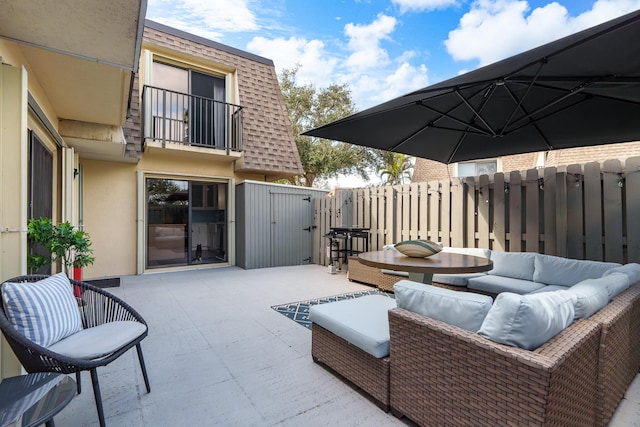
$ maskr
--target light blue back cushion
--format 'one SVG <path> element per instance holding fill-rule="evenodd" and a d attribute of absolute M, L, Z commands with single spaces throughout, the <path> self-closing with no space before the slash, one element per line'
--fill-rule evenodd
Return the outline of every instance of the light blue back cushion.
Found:
<path fill-rule="evenodd" d="M 636 263 L 629 263 L 622 266 L 615 267 L 605 272 L 603 276 L 607 276 L 612 274 L 619 273 L 627 275 L 630 285 L 640 281 L 640 264 Z"/>
<path fill-rule="evenodd" d="M 630 287 L 629 275 L 623 273 L 615 272 L 610 274 L 606 273 L 603 277 L 596 279 L 588 279 L 579 283 L 582 284 L 588 284 L 602 287 L 607 289 L 609 301 L 613 298 Z"/>
<path fill-rule="evenodd" d="M 549 285 L 571 286 L 587 279 L 595 279 L 603 276 L 605 272 L 615 267 L 620 267 L 618 263 L 570 259 L 561 257 L 546 255 L 538 255 L 535 260 L 535 271 L 533 277 L 534 282 L 543 283 Z"/>
<path fill-rule="evenodd" d="M 491 254 L 491 250 L 482 248 L 467 248 L 449 247 L 445 247 L 441 250 L 444 252 L 455 253 L 466 255 L 476 256 L 479 257 L 490 258 Z"/>
<path fill-rule="evenodd" d="M 71 284 L 63 272 L 34 283 L 5 283 L 2 287 L 2 294 L 5 311 L 9 320 L 19 333 L 40 346 L 47 347 L 70 335 L 74 334 L 82 329 L 80 314 L 76 300 L 73 294 Z"/>
<path fill-rule="evenodd" d="M 586 280 L 568 288 L 567 292 L 576 294 L 575 313 L 575 318 L 587 318 L 605 306 L 609 301 L 608 291 L 607 287 L 592 283 L 595 280 Z"/>
<path fill-rule="evenodd" d="M 533 350 L 546 342 L 567 327 L 573 322 L 575 314 L 575 296 L 566 291 L 556 291 L 522 295 L 506 292 L 497 296 L 478 333 L 492 341 L 529 350 Z"/>
<path fill-rule="evenodd" d="M 477 332 L 492 304 L 492 297 L 473 293 L 456 291 L 410 281 L 402 280 L 393 285 L 398 307 L 475 332 Z"/>
<path fill-rule="evenodd" d="M 489 275 L 494 275 L 532 281 L 534 272 L 534 261 L 537 254 L 535 253 L 521 252 L 511 252 L 491 251 L 491 259 L 493 263 L 493 269 L 488 272 Z"/>

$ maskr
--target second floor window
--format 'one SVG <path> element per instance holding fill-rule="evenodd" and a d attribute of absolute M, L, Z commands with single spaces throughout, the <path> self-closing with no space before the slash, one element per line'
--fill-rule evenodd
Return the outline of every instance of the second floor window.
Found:
<path fill-rule="evenodd" d="M 192 145 L 217 146 L 225 146 L 225 124 L 226 110 L 225 78 L 210 75 L 160 62 L 153 61 L 152 84 L 156 89 L 157 93 L 153 98 L 153 131 L 155 136 L 171 141 L 188 143 Z"/>
<path fill-rule="evenodd" d="M 495 174 L 497 171 L 497 160 L 487 160 L 489 161 L 475 162 L 466 162 L 457 164 L 457 177 L 466 177 Z"/>

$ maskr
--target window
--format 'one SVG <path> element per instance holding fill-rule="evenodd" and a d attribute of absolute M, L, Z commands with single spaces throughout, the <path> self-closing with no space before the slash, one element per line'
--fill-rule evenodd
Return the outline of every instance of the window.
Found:
<path fill-rule="evenodd" d="M 457 164 L 457 177 L 464 177 L 473 176 L 488 175 L 493 174 L 497 172 L 497 160 L 488 160 L 490 161 L 474 162 L 466 162 Z"/>
<path fill-rule="evenodd" d="M 28 195 L 27 218 L 52 218 L 53 210 L 53 154 L 49 152 L 42 142 L 33 131 L 29 130 L 28 151 L 29 158 L 28 167 Z M 29 248 L 29 253 L 33 253 L 39 255 L 47 255 L 47 251 L 39 245 Z M 41 267 L 35 274 L 51 274 L 51 265 L 45 267 Z"/>

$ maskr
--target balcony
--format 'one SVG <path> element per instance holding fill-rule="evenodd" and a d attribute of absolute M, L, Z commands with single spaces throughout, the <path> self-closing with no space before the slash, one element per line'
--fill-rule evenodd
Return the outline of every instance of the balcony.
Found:
<path fill-rule="evenodd" d="M 234 157 L 238 157 L 243 149 L 242 138 L 242 107 L 208 98 L 187 94 L 150 86 L 144 86 L 142 100 L 142 113 L 143 147 L 155 147 L 181 149 L 189 148 L 189 151 L 204 152 L 214 151 L 210 153 Z"/>

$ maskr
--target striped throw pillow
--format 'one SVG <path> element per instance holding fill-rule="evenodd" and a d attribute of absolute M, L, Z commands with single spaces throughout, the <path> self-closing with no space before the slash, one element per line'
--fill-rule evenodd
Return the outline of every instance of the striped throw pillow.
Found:
<path fill-rule="evenodd" d="M 77 303 L 72 291 L 72 286 L 64 273 L 60 273 L 34 283 L 16 283 L 6 282 L 2 287 L 2 296 L 7 317 L 17 331 L 30 340 L 43 347 L 48 347 L 68 336 L 82 330 L 81 318 Z"/>

